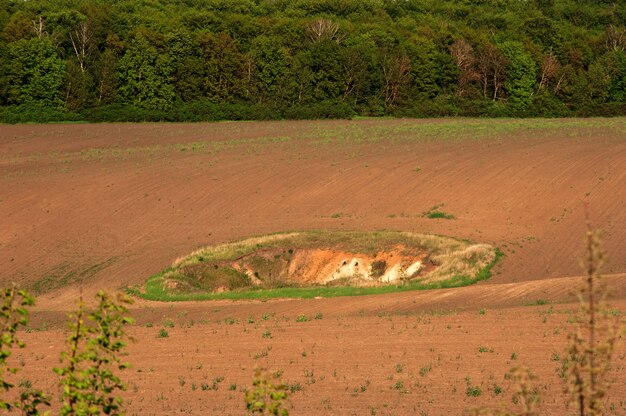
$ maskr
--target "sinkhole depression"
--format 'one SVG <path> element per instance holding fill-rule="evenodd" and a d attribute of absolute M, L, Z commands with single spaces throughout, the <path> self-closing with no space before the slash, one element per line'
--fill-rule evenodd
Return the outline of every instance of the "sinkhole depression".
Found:
<path fill-rule="evenodd" d="M 167 300 L 203 298 L 238 297 L 234 296 L 218 296 L 226 293 L 243 295 L 248 292 L 261 293 L 265 290 L 269 297 L 280 297 L 281 289 L 286 297 L 307 297 L 312 293 L 309 289 L 321 289 L 317 293 L 324 296 L 324 288 L 371 288 L 394 287 L 400 289 L 420 289 L 463 286 L 489 277 L 489 271 L 500 255 L 498 250 L 490 245 L 437 235 L 389 231 L 307 231 L 265 235 L 202 248 L 176 260 L 171 266 L 148 279 L 145 288 L 133 291 L 142 297 Z M 340 294 L 377 293 L 373 290 L 341 293 Z"/>

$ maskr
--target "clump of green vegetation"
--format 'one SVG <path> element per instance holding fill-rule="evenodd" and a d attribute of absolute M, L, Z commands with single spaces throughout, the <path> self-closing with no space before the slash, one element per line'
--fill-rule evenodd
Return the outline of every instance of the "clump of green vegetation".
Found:
<path fill-rule="evenodd" d="M 305 322 L 309 321 L 309 319 L 306 315 L 302 314 L 301 314 L 296 318 L 296 322 Z"/>
<path fill-rule="evenodd" d="M 397 380 L 393 387 L 396 390 L 404 393 L 405 391 L 406 393 L 404 382 L 401 380 Z"/>
<path fill-rule="evenodd" d="M 432 207 L 427 211 L 422 214 L 422 216 L 431 219 L 445 219 L 450 220 L 456 218 L 451 214 L 446 213 L 443 211 L 439 209 L 445 205 L 443 204 L 439 204 Z"/>
<path fill-rule="evenodd" d="M 285 402 L 287 399 L 289 390 L 286 385 L 279 380 L 277 373 L 269 373 L 259 367 L 255 371 L 252 389 L 247 390 L 245 394 L 245 404 L 249 415 L 259 414 L 264 415 L 288 416 L 288 411 L 285 407 Z"/>
<path fill-rule="evenodd" d="M 298 392 L 303 390 L 301 383 L 297 382 L 293 382 L 295 383 L 291 383 L 288 387 L 289 392 L 293 394 L 293 393 Z"/>
<path fill-rule="evenodd" d="M 425 216 L 430 219 L 454 219 L 455 217 L 442 211 L 431 211 Z"/>
<path fill-rule="evenodd" d="M 480 397 L 482 394 L 482 390 L 480 386 L 476 385 L 472 385 L 471 380 L 468 375 L 465 379 L 466 383 L 466 395 L 469 397 Z"/>

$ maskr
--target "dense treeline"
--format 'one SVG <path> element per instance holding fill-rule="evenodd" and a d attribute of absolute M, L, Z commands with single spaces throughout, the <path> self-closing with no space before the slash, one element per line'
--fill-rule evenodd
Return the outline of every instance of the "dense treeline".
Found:
<path fill-rule="evenodd" d="M 0 120 L 12 122 L 34 120 L 194 120 L 344 117 L 355 115 L 443 116 L 447 115 L 534 116 L 599 115 L 626 114 L 626 2 L 617 0 L 0 0 Z"/>

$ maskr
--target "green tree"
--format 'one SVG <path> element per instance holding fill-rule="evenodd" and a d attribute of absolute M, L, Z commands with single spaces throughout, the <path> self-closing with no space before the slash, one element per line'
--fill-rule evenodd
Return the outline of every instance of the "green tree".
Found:
<path fill-rule="evenodd" d="M 290 59 L 286 50 L 280 46 L 280 38 L 265 36 L 260 36 L 253 40 L 250 52 L 254 62 L 255 71 L 254 72 L 255 83 L 259 101 L 263 102 L 272 101 L 277 102 L 289 95 L 287 80 L 290 76 L 290 72 L 289 63 Z"/>
<path fill-rule="evenodd" d="M 442 70 L 437 65 L 437 50 L 434 44 L 430 41 L 426 39 L 415 39 L 410 45 L 409 50 L 411 61 L 412 92 L 411 96 L 421 100 L 434 98 L 439 91 L 437 84 L 438 73 Z"/>
<path fill-rule="evenodd" d="M 578 109 L 591 107 L 606 102 L 609 97 L 609 92 L 612 80 L 611 78 L 612 66 L 606 56 L 595 61 L 585 71 L 583 68 L 575 69 L 570 65 L 565 66 L 563 74 L 563 78 L 562 87 L 560 93 L 565 102 L 569 104 L 572 108 Z"/>
<path fill-rule="evenodd" d="M 367 103 L 369 98 L 376 94 L 380 87 L 380 66 L 376 45 L 369 35 L 363 34 L 346 39 L 344 48 L 342 50 L 341 64 L 343 73 L 342 78 L 344 83 L 343 90 L 343 99 L 352 102 L 353 106 L 357 106 Z"/>
<path fill-rule="evenodd" d="M 173 63 L 176 69 L 173 75 L 173 82 L 177 96 L 184 101 L 188 102 L 200 99 L 204 97 L 206 93 L 204 86 L 206 75 L 206 65 L 202 56 L 202 52 L 197 37 L 187 32 L 182 31 L 173 33 L 168 36 L 168 49 L 172 55 Z"/>
<path fill-rule="evenodd" d="M 611 86 L 611 71 L 610 64 L 605 57 L 605 59 L 600 58 L 591 64 L 588 69 L 586 76 L 588 81 L 587 86 L 587 94 L 590 101 L 594 103 L 601 103 L 606 101 L 609 95 L 609 89 Z"/>
<path fill-rule="evenodd" d="M 615 102 L 626 103 L 626 54 L 623 50 L 619 52 L 615 53 L 614 57 L 615 63 L 615 74 L 612 80 L 609 91 L 610 96 L 610 100 Z"/>
<path fill-rule="evenodd" d="M 209 33 L 202 33 L 199 40 L 206 69 L 206 73 L 204 81 L 204 85 L 207 97 L 217 101 L 221 100 L 230 101 L 242 95 L 242 84 L 244 73 L 244 58 L 233 39 L 227 33 L 220 33 L 216 35 Z"/>
<path fill-rule="evenodd" d="M 132 41 L 129 48 L 119 61 L 117 66 L 119 81 L 118 93 L 122 102 L 146 109 L 156 109 L 163 110 L 170 107 L 175 97 L 175 90 L 172 82 L 173 67 L 171 58 L 166 54 L 160 52 L 143 37 L 139 36 Z"/>
<path fill-rule="evenodd" d="M 1 37 L 8 42 L 12 42 L 33 37 L 35 34 L 33 30 L 32 21 L 34 17 L 30 12 L 21 10 L 11 15 L 2 32 Z"/>
<path fill-rule="evenodd" d="M 344 82 L 342 74 L 341 55 L 341 49 L 337 42 L 327 38 L 322 38 L 312 43 L 306 50 L 304 50 L 297 55 L 301 70 L 309 76 L 301 79 L 308 82 L 300 84 L 302 88 L 301 96 L 306 100 L 320 101 L 338 98 L 342 96 Z"/>
<path fill-rule="evenodd" d="M 524 47 L 520 42 L 508 41 L 499 46 L 500 48 L 509 61 L 508 70 L 508 78 L 504 86 L 510 106 L 515 110 L 523 110 L 531 104 L 533 97 L 534 87 L 536 80 L 536 66 L 531 56 L 525 51 Z"/>
<path fill-rule="evenodd" d="M 539 44 L 545 49 L 554 48 L 559 44 L 560 40 L 559 33 L 552 19 L 541 16 L 542 17 L 534 17 L 527 20 L 523 24 L 522 29 L 531 39 Z"/>
<path fill-rule="evenodd" d="M 67 65 L 65 88 L 65 107 L 71 110 L 79 110 L 85 107 L 90 103 L 92 95 L 94 91 L 92 78 L 90 73 L 82 70 L 76 59 L 70 59 Z"/>
<path fill-rule="evenodd" d="M 8 104 L 7 99 L 9 84 L 8 86 L 9 55 L 9 51 L 7 46 L 4 42 L 0 40 L 0 106 Z"/>
<path fill-rule="evenodd" d="M 63 104 L 61 93 L 65 72 L 66 63 L 59 58 L 51 41 L 46 38 L 32 38 L 27 40 L 23 39 L 9 45 L 8 86 L 7 95 L 9 104 L 35 104 L 53 107 L 57 107 Z"/>
<path fill-rule="evenodd" d="M 177 94 L 182 100 L 187 102 L 197 100 L 205 97 L 206 93 L 204 86 L 206 78 L 206 66 L 204 60 L 199 56 L 195 54 L 192 54 L 182 59 L 176 70 L 174 77 L 174 82 Z"/>
<path fill-rule="evenodd" d="M 118 89 L 118 76 L 117 65 L 122 52 L 122 45 L 117 36 L 109 36 L 104 43 L 104 49 L 100 54 L 94 65 L 94 82 L 96 90 L 94 95 L 98 104 L 109 104 L 114 103 Z"/>
<path fill-rule="evenodd" d="M 392 52 L 386 51 L 382 52 L 384 57 L 382 63 L 382 94 L 384 98 L 384 104 L 386 109 L 393 109 L 405 100 L 409 94 L 411 79 L 411 60 L 404 50 Z"/>

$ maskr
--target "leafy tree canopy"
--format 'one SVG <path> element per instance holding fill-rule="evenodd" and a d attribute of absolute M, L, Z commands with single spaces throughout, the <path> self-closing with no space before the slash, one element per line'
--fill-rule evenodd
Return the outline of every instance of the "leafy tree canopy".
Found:
<path fill-rule="evenodd" d="M 70 116 L 94 120 L 207 120 L 224 118 L 345 117 L 356 115 L 490 115 L 529 116 L 626 114 L 626 8 L 620 2 L 563 0 L 251 0 L 0 0 L 0 120 L 29 120 L 28 106 L 72 112 Z M 29 117 L 36 122 L 43 112 L 38 111 Z"/>

